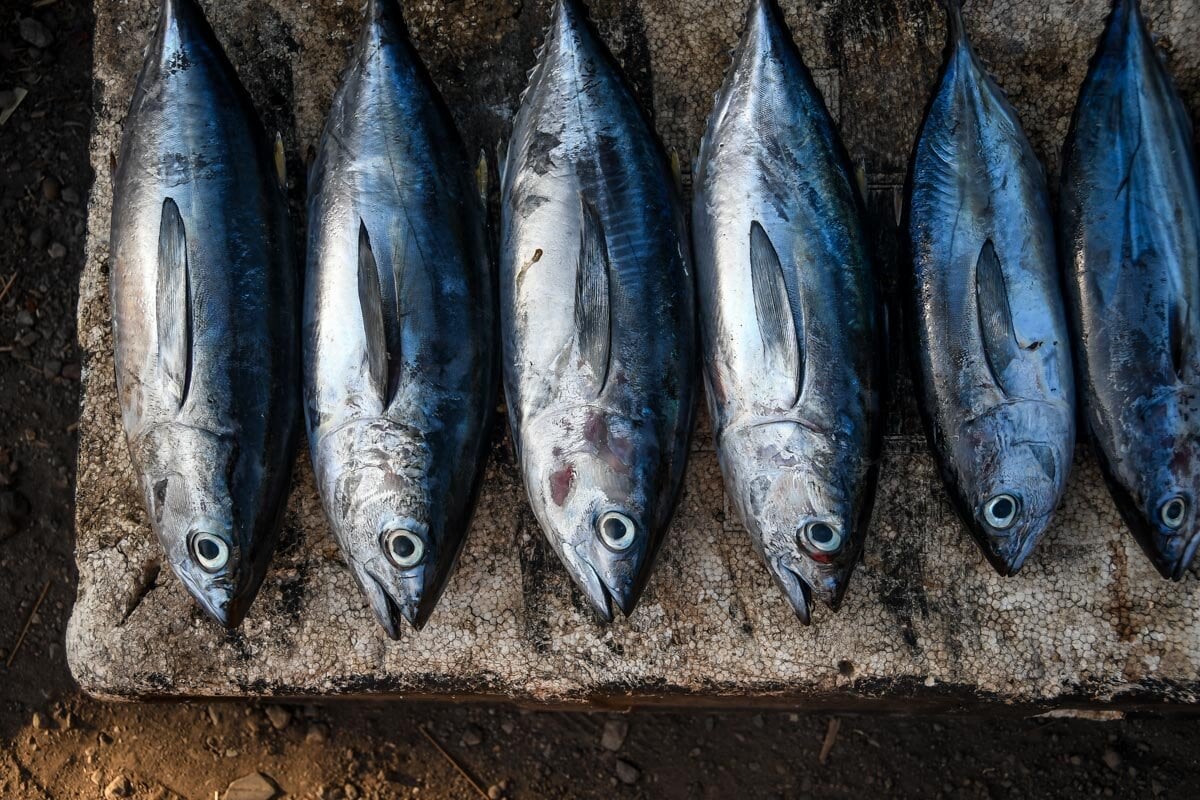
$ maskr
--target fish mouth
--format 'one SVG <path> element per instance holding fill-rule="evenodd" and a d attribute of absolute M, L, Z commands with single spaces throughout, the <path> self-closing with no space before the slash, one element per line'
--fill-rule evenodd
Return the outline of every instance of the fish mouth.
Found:
<path fill-rule="evenodd" d="M 239 594 L 230 586 L 220 583 L 215 583 L 204 586 L 193 585 L 188 579 L 183 582 L 189 593 L 206 614 L 216 623 L 229 630 L 235 629 L 241 625 L 248 612 L 253 600 L 254 594 Z"/>
<path fill-rule="evenodd" d="M 613 608 L 614 604 L 621 612 L 627 619 L 636 607 L 640 595 L 630 588 L 625 591 L 615 591 L 602 580 L 597 570 L 586 559 L 582 559 L 576 582 L 580 589 L 599 618 L 606 624 L 610 623 L 614 620 Z"/>
<path fill-rule="evenodd" d="M 391 640 L 400 640 L 403 626 L 400 620 L 404 619 L 417 631 L 422 630 L 430 617 L 434 606 L 434 602 L 426 602 L 422 599 L 405 598 L 403 602 L 397 600 L 382 581 L 372 574 L 364 570 L 363 591 L 377 620 Z"/>
<path fill-rule="evenodd" d="M 794 570 L 781 562 L 776 562 L 775 569 L 771 571 L 776 581 L 791 605 L 799 621 L 806 626 L 811 624 L 812 596 L 812 589 L 808 582 Z"/>
<path fill-rule="evenodd" d="M 1169 575 L 1164 574 L 1168 579 L 1178 582 L 1183 580 L 1195 556 L 1198 547 L 1200 547 L 1200 534 L 1195 534 L 1187 545 L 1185 551 L 1175 563 Z"/>

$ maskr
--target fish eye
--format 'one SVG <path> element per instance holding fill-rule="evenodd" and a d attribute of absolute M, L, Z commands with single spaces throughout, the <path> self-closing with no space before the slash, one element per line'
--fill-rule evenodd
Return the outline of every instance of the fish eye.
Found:
<path fill-rule="evenodd" d="M 419 535 L 409 530 L 398 528 L 383 531 L 382 544 L 386 557 L 397 567 L 403 569 L 414 567 L 422 561 L 425 553 L 425 543 Z"/>
<path fill-rule="evenodd" d="M 615 551 L 625 551 L 633 545 L 636 535 L 636 526 L 630 518 L 618 512 L 608 512 L 600 518 L 597 526 L 602 540 L 606 547 Z"/>
<path fill-rule="evenodd" d="M 1017 498 L 1008 494 L 999 494 L 988 500 L 984 507 L 984 517 L 987 524 L 995 530 L 1004 530 L 1010 527 L 1015 521 L 1019 505 Z"/>
<path fill-rule="evenodd" d="M 809 524 L 802 529 L 800 537 L 803 543 L 821 553 L 833 553 L 841 548 L 843 541 L 843 535 L 838 529 L 824 521 L 816 521 Z"/>
<path fill-rule="evenodd" d="M 1184 523 L 1187 510 L 1187 502 L 1181 497 L 1174 497 L 1166 502 L 1160 507 L 1159 516 L 1163 524 L 1170 529 L 1175 530 L 1179 529 Z"/>
<path fill-rule="evenodd" d="M 224 539 L 214 534 L 206 532 L 195 532 L 192 536 L 190 542 L 190 549 L 193 557 L 203 570 L 210 573 L 217 573 L 227 565 L 230 557 L 230 546 Z"/>

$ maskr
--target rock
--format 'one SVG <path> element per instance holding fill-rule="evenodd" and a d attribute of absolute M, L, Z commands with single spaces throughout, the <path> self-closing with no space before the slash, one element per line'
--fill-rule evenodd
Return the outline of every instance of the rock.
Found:
<path fill-rule="evenodd" d="M 289 726 L 292 716 L 291 711 L 285 707 L 272 705 L 265 708 L 265 713 L 272 726 L 277 730 L 281 731 L 285 729 Z"/>
<path fill-rule="evenodd" d="M 104 797 L 108 800 L 114 800 L 117 798 L 126 798 L 132 796 L 133 788 L 131 782 L 126 776 L 122 775 L 113 779 L 104 789 Z"/>
<path fill-rule="evenodd" d="M 619 781 L 626 785 L 633 785 L 639 780 L 641 773 L 640 769 L 636 765 L 623 759 L 616 760 L 616 775 Z"/>
<path fill-rule="evenodd" d="M 66 246 L 59 242 L 53 242 L 48 249 L 49 256 L 54 259 L 61 259 L 65 257 L 67 253 Z"/>
<path fill-rule="evenodd" d="M 49 727 L 49 723 L 46 717 L 39 712 L 33 712 L 31 723 L 32 727 L 36 730 L 45 730 Z"/>
<path fill-rule="evenodd" d="M 279 792 L 278 788 L 269 777 L 260 772 L 255 772 L 243 776 L 230 783 L 224 795 L 224 800 L 271 800 L 276 797 Z"/>
<path fill-rule="evenodd" d="M 625 719 L 614 718 L 606 720 L 603 730 L 600 743 L 602 748 L 611 752 L 615 752 L 621 749 L 628 734 L 628 723 Z"/>
<path fill-rule="evenodd" d="M 318 723 L 310 725 L 307 731 L 305 738 L 306 743 L 311 744 L 321 744 L 327 741 L 329 736 L 329 732 L 327 726 Z"/>
<path fill-rule="evenodd" d="M 20 20 L 18 28 L 20 37 L 29 44 L 35 47 L 43 49 L 48 48 L 53 41 L 52 33 L 41 23 L 32 17 L 25 17 Z"/>
<path fill-rule="evenodd" d="M 515 731 L 515 726 L 513 722 L 509 720 L 506 720 L 501 723 L 501 729 L 506 735 L 510 735 Z"/>
<path fill-rule="evenodd" d="M 1119 771 L 1122 761 L 1122 757 L 1113 749 L 1110 748 L 1105 750 L 1102 758 L 1106 766 L 1113 771 Z"/>
<path fill-rule="evenodd" d="M 48 201 L 55 201 L 60 197 L 61 191 L 61 185 L 58 179 L 48 175 L 41 183 L 41 192 L 43 197 Z"/>
<path fill-rule="evenodd" d="M 484 734 L 481 728 L 472 724 L 464 732 L 460 741 L 461 745 L 468 747 L 474 747 L 480 745 L 484 740 Z"/>
<path fill-rule="evenodd" d="M 361 793 L 358 787 L 354 783 L 347 782 L 342 788 L 343 794 L 346 800 L 359 800 Z"/>
<path fill-rule="evenodd" d="M 499 800 L 503 795 L 503 791 L 499 785 L 494 784 L 488 787 L 487 793 L 489 800 Z"/>

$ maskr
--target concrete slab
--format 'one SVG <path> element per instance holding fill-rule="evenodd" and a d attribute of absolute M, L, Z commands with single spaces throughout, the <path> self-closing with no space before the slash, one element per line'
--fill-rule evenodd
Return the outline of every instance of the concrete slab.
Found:
<path fill-rule="evenodd" d="M 91 149 L 96 178 L 90 205 L 88 259 L 81 290 L 78 332 L 87 355 L 77 494 L 79 594 L 67 637 L 71 670 L 85 690 L 100 696 L 122 698 L 264 694 L 489 696 L 541 702 L 801 703 L 909 708 L 992 702 L 1025 705 L 1193 701 L 1200 686 L 1200 601 L 1194 574 L 1179 585 L 1161 581 L 1124 531 L 1090 456 L 1083 450 L 1059 521 L 1019 578 L 998 579 L 954 521 L 921 439 L 905 371 L 898 375 L 875 527 L 845 606 L 836 616 L 820 609 L 811 629 L 796 624 L 725 502 L 707 427 L 697 431 L 682 508 L 636 616 L 601 628 L 577 596 L 528 512 L 506 435 L 499 430 L 476 525 L 441 605 L 426 630 L 393 643 L 378 628 L 352 582 L 321 514 L 306 457 L 298 467 L 282 544 L 257 602 L 241 631 L 225 634 L 200 616 L 169 569 L 159 569 L 157 548 L 140 505 L 120 428 L 114 390 L 107 278 L 111 166 L 132 87 L 156 15 L 154 0 L 97 3 L 95 124 Z M 894 286 L 894 222 L 906 161 L 942 55 L 943 15 L 934 0 L 787 0 L 784 4 L 802 49 L 840 118 L 849 151 L 867 167 L 888 286 Z M 212 21 L 268 124 L 284 133 L 297 212 L 302 203 L 304 170 L 359 21 L 359 5 L 331 0 L 203 0 Z M 667 144 L 690 157 L 742 22 L 743 0 L 594 0 L 591 13 L 648 105 Z M 423 0 L 404 3 L 416 41 L 473 146 L 490 147 L 504 136 L 548 14 L 549 0 Z M 1037 4 L 972 0 L 967 13 L 977 46 L 1015 103 L 1040 154 L 1055 174 L 1074 99 L 1107 10 L 1107 0 L 1055 0 Z M 1194 0 L 1146 0 L 1145 6 L 1191 109 L 1200 105 L 1200 19 Z"/>

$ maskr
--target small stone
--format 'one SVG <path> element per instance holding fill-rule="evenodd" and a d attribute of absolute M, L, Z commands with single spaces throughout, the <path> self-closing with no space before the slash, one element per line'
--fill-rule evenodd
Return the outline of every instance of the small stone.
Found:
<path fill-rule="evenodd" d="M 278 793 L 278 789 L 272 780 L 261 772 L 255 772 L 243 776 L 230 783 L 224 795 L 224 800 L 272 800 Z"/>
<path fill-rule="evenodd" d="M 1105 750 L 1102 758 L 1107 767 L 1114 771 L 1118 771 L 1122 763 L 1122 759 L 1119 753 L 1110 748 Z"/>
<path fill-rule="evenodd" d="M 347 782 L 342 789 L 344 797 L 348 800 L 359 800 L 361 793 L 359 789 L 355 784 Z"/>
<path fill-rule="evenodd" d="M 1078 766 L 1082 765 L 1083 761 L 1082 757 L 1077 755 L 1073 755 L 1069 757 L 1069 763 L 1074 766 Z"/>
<path fill-rule="evenodd" d="M 67 253 L 66 246 L 59 242 L 53 242 L 48 249 L 49 256 L 53 259 L 61 259 L 65 257 Z"/>
<path fill-rule="evenodd" d="M 36 19 L 26 16 L 19 21 L 18 31 L 21 38 L 30 45 L 42 49 L 46 48 L 53 42 L 53 37 L 48 29 Z"/>
<path fill-rule="evenodd" d="M 112 744 L 113 740 L 112 736 L 105 732 L 101 731 L 97 737 L 99 744 L 104 745 L 108 745 Z"/>
<path fill-rule="evenodd" d="M 131 796 L 133 788 L 129 779 L 125 776 L 121 775 L 113 779 L 104 789 L 104 797 L 108 800 L 113 800 L 116 798 L 125 798 Z"/>
<path fill-rule="evenodd" d="M 506 720 L 501 723 L 501 729 L 506 735 L 510 735 L 515 731 L 515 726 L 513 722 L 509 720 Z"/>
<path fill-rule="evenodd" d="M 615 752 L 621 749 L 628 734 L 628 723 L 623 719 L 608 719 L 605 723 L 602 734 L 600 743 L 602 748 L 611 752 Z"/>
<path fill-rule="evenodd" d="M 477 726 L 471 724 L 464 732 L 461 738 L 460 742 L 463 746 L 470 747 L 474 747 L 482 744 L 484 737 L 483 731 Z"/>
<path fill-rule="evenodd" d="M 25 328 L 32 327 L 34 323 L 34 319 L 31 313 L 26 309 L 21 309 L 15 316 L 16 326 Z"/>
<path fill-rule="evenodd" d="M 639 768 L 632 763 L 623 759 L 616 760 L 616 775 L 619 781 L 626 785 L 633 785 L 639 780 L 641 773 Z"/>
<path fill-rule="evenodd" d="M 32 716 L 31 725 L 36 730 L 45 730 L 49 727 L 47 718 L 39 712 L 35 712 Z"/>
<path fill-rule="evenodd" d="M 60 197 L 61 191 L 61 184 L 57 179 L 51 176 L 48 176 L 42 180 L 41 191 L 44 198 L 48 201 L 55 201 Z"/>
<path fill-rule="evenodd" d="M 489 800 L 498 800 L 503 796 L 503 792 L 499 785 L 494 784 L 488 787 L 487 793 Z"/>
<path fill-rule="evenodd" d="M 30 246 L 35 249 L 40 250 L 46 247 L 49 242 L 49 236 L 48 229 L 44 226 L 37 226 L 30 232 L 28 241 Z"/>
<path fill-rule="evenodd" d="M 285 707 L 272 705 L 265 709 L 266 716 L 274 728 L 281 731 L 287 728 L 290 723 L 292 716 L 291 711 Z"/>
<path fill-rule="evenodd" d="M 321 744 L 327 741 L 329 733 L 326 726 L 318 723 L 309 726 L 305 738 L 306 743 L 313 744 Z"/>

